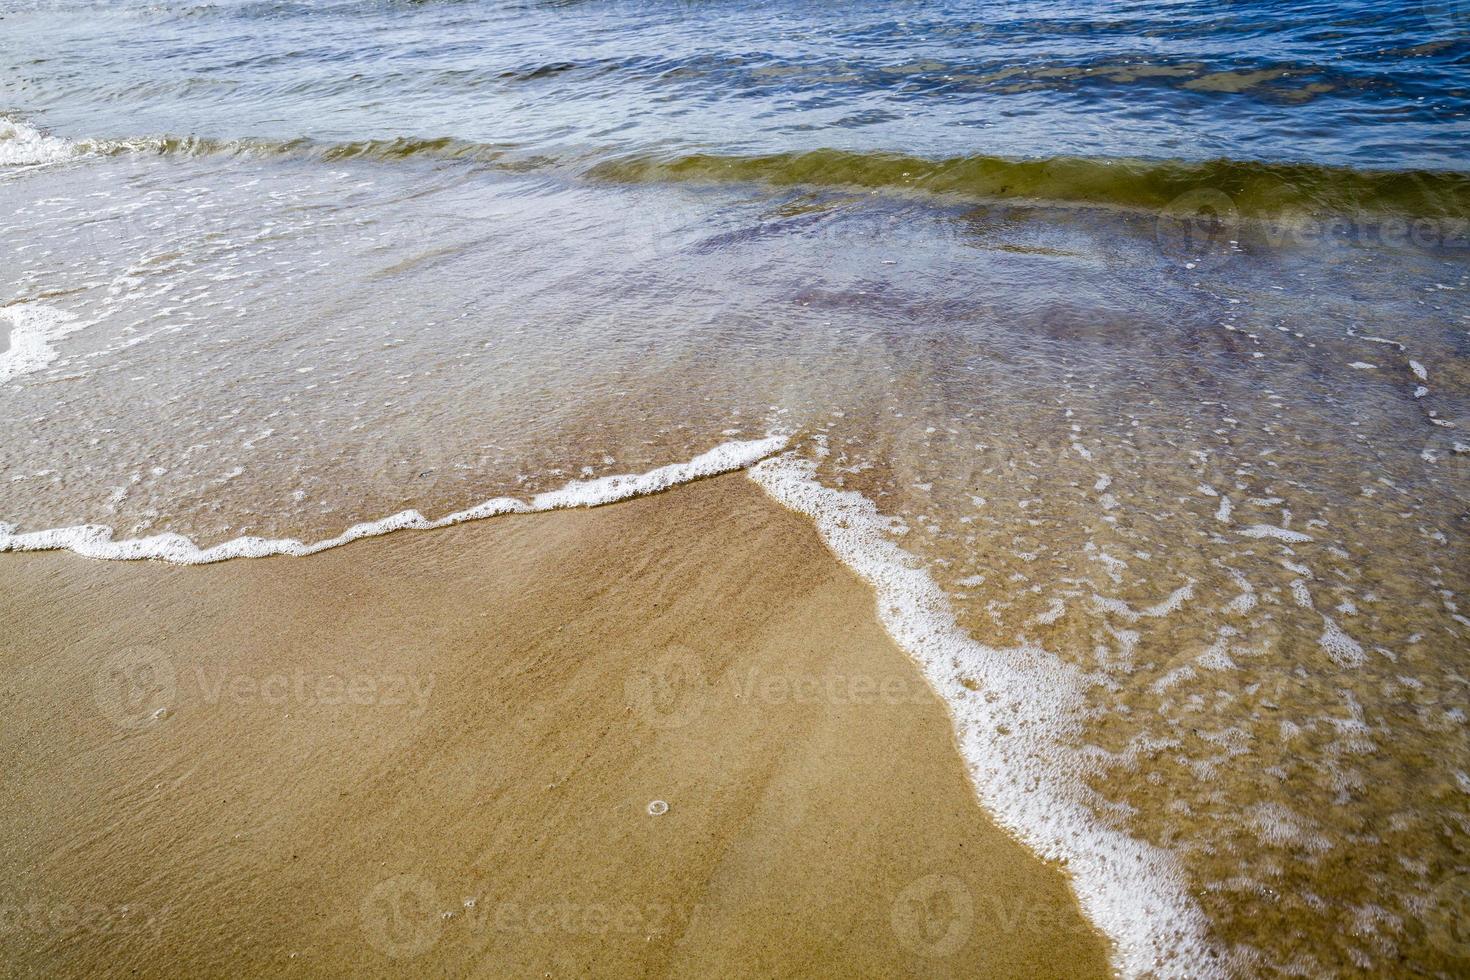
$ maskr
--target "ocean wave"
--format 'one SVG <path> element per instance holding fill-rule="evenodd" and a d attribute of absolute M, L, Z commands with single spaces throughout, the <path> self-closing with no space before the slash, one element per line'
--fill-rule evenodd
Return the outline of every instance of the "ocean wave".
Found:
<path fill-rule="evenodd" d="M 81 525 L 19 533 L 14 524 L 0 523 L 0 552 L 68 550 L 84 557 L 113 560 L 158 560 L 181 565 L 202 565 L 238 558 L 256 558 L 280 555 L 303 557 L 359 540 L 406 529 L 429 530 L 494 516 L 596 506 L 659 492 L 683 483 L 745 468 L 786 447 L 787 436 L 775 433 L 762 439 L 723 443 L 687 461 L 664 466 L 639 474 L 614 475 L 586 481 L 573 481 L 562 488 L 537 494 L 528 499 L 497 497 L 437 519 L 426 518 L 418 510 L 405 510 L 375 521 L 356 524 L 335 537 L 310 543 L 292 538 L 241 537 L 203 548 L 184 535 L 171 533 L 114 541 L 112 528 L 101 525 Z"/>
<path fill-rule="evenodd" d="M 49 135 L 22 121 L 0 119 L 0 166 L 28 166 L 56 163 L 87 157 L 140 156 L 278 158 L 339 162 L 358 159 L 382 162 L 411 159 L 416 157 L 489 163 L 502 161 L 516 148 L 512 145 L 467 141 L 448 137 L 430 138 L 398 137 L 360 141 L 330 142 L 305 138 L 276 140 L 269 139 L 158 135 L 113 139 L 70 140 Z"/>
<path fill-rule="evenodd" d="M 447 137 L 402 137 L 336 142 L 302 138 L 284 140 L 161 135 L 123 139 L 68 140 L 47 134 L 24 122 L 0 120 L 0 166 L 38 166 L 93 156 L 141 155 L 294 159 L 330 163 L 353 161 L 388 163 L 415 160 L 457 161 L 516 172 L 534 172 L 613 183 L 742 183 L 781 187 L 1040 204 L 1164 213 L 1201 194 L 1224 194 L 1238 217 L 1269 220 L 1307 214 L 1357 218 L 1470 218 L 1470 173 L 1447 171 L 1377 171 L 1310 164 L 1221 159 L 1203 161 L 1073 157 L 1020 159 L 983 155 L 936 159 L 908 155 L 828 149 L 764 155 L 697 154 L 608 156 L 595 150 L 559 155 L 532 153 L 510 142 L 484 142 Z"/>
<path fill-rule="evenodd" d="M 1177 860 L 1168 852 L 1102 823 L 1088 804 L 1085 777 L 1095 766 L 1076 745 L 1086 704 L 1086 678 L 1074 667 L 1035 645 L 998 650 L 978 642 L 958 624 L 948 598 L 917 558 L 900 548 L 888 534 L 893 524 L 862 494 L 825 487 L 815 479 L 813 462 L 791 452 L 758 463 L 747 474 L 776 501 L 812 520 L 830 550 L 874 589 L 878 617 L 891 637 L 919 666 L 931 686 L 949 707 L 959 747 L 981 801 L 996 820 L 1045 858 L 1065 862 L 1084 913 L 1115 943 L 1114 960 L 1123 976 L 1211 978 L 1228 975 Z"/>
<path fill-rule="evenodd" d="M 704 154 L 670 157 L 632 156 L 599 163 L 589 170 L 591 176 L 614 181 L 752 182 L 781 186 L 800 186 L 943 195 L 976 200 L 1018 200 L 1163 212 L 1185 195 L 1208 191 L 1228 194 L 1240 216 L 1267 218 L 1302 212 L 1354 215 L 1470 216 L 1470 173 L 1423 171 L 1370 171 L 1302 163 L 1290 164 L 1224 159 L 1201 161 L 1068 157 L 1017 159 L 977 155 L 937 160 L 897 154 L 819 150 L 807 152 L 744 156 Z"/>
<path fill-rule="evenodd" d="M 83 145 L 46 134 L 22 121 L 0 118 L 0 167 L 25 167 L 47 164 L 69 159 L 85 151 Z"/>

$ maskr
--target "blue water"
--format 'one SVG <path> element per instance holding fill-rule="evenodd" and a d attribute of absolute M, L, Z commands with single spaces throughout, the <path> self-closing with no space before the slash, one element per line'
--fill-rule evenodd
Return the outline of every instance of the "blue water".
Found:
<path fill-rule="evenodd" d="M 725 2 L 439 2 L 123 2 L 0 5 L 0 111 L 14 112 L 71 137 L 193 136 L 328 141 L 447 137 L 549 155 L 783 153 L 821 148 L 940 157 L 970 156 L 1289 161 L 1386 170 L 1470 170 L 1470 19 L 1463 2 L 1079 2 L 1072 0 L 876 3 Z"/>

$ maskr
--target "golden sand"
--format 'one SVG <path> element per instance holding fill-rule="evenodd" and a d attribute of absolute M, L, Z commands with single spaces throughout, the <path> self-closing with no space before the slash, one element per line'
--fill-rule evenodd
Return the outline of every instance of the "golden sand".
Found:
<path fill-rule="evenodd" d="M 1106 976 L 1106 944 L 1081 916 L 1059 869 L 1038 860 L 987 820 L 966 781 L 943 706 L 874 619 L 872 593 L 824 550 L 813 529 L 737 474 L 598 509 L 496 519 L 428 533 L 403 532 L 302 559 L 245 560 L 204 567 L 86 561 L 67 554 L 0 555 L 0 760 L 7 778 L 0 804 L 0 940 L 9 969 L 21 974 L 366 974 L 530 976 Z"/>

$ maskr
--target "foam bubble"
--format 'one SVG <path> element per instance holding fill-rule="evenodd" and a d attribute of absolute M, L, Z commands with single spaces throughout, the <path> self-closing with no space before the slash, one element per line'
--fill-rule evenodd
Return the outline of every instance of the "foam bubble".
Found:
<path fill-rule="evenodd" d="M 35 372 L 55 360 L 58 354 L 52 343 L 65 336 L 92 324 L 78 319 L 74 314 L 38 303 L 28 301 L 0 308 L 0 327 L 9 330 L 9 345 L 0 355 L 0 385 L 19 376 Z"/>
<path fill-rule="evenodd" d="M 1233 506 L 1228 496 L 1222 496 L 1220 504 L 1215 515 L 1216 520 L 1223 523 L 1229 523 L 1231 520 Z"/>
<path fill-rule="evenodd" d="M 1272 525 L 1258 524 L 1245 529 L 1239 530 L 1237 533 L 1245 537 L 1260 539 L 1269 538 L 1291 543 L 1300 543 L 1313 541 L 1311 536 Z"/>
<path fill-rule="evenodd" d="M 1319 644 L 1335 664 L 1344 667 L 1356 667 L 1364 663 L 1365 655 L 1362 646 L 1339 627 L 1333 619 L 1323 616 L 1325 628 L 1319 639 Z"/>
<path fill-rule="evenodd" d="M 1151 685 L 1151 691 L 1156 694 L 1161 694 L 1179 682 L 1190 679 L 1196 676 L 1196 672 L 1191 665 L 1186 664 L 1171 670 L 1162 676 Z"/>
<path fill-rule="evenodd" d="M 1208 670 L 1218 671 L 1234 669 L 1238 666 L 1229 655 L 1229 645 L 1227 639 L 1221 637 L 1196 658 L 1196 662 L 1202 667 Z"/>
<path fill-rule="evenodd" d="M 1034 617 L 1034 622 L 1043 625 L 1050 625 L 1054 623 L 1064 615 L 1066 608 L 1065 601 L 1058 597 L 1053 597 L 1048 609 Z"/>
<path fill-rule="evenodd" d="M 0 119 L 0 166 L 33 166 L 56 162 L 70 158 L 79 152 L 78 145 L 66 140 L 46 135 L 28 124 L 14 120 Z"/>
<path fill-rule="evenodd" d="M 1248 591 L 1240 594 L 1225 605 L 1224 611 L 1231 614 L 1242 615 L 1248 613 L 1256 607 L 1258 600 L 1253 591 Z"/>
<path fill-rule="evenodd" d="M 1269 846 L 1284 847 L 1295 847 L 1318 853 L 1330 849 L 1331 844 L 1315 827 L 1311 821 L 1276 801 L 1254 805 L 1250 810 L 1250 820 L 1260 840 Z"/>
<path fill-rule="evenodd" d="M 112 528 L 100 525 L 83 525 L 17 534 L 14 524 L 0 523 L 0 552 L 18 551 L 69 550 L 84 557 L 118 560 L 156 559 L 178 564 L 205 564 L 236 558 L 253 558 L 277 555 L 306 556 L 358 540 L 404 529 L 427 530 L 498 515 L 596 506 L 660 491 L 692 480 L 744 468 L 785 447 L 787 436 L 777 434 L 758 440 L 726 442 L 687 462 L 672 464 L 641 474 L 615 475 L 588 481 L 573 481 L 560 489 L 537 494 L 528 500 L 498 497 L 432 521 L 415 510 L 406 510 L 375 521 L 354 525 L 335 538 L 309 543 L 294 539 L 238 538 L 203 549 L 186 536 L 170 533 L 114 542 Z"/>
<path fill-rule="evenodd" d="M 1045 858 L 1066 861 L 1083 912 L 1115 943 L 1116 966 L 1127 976 L 1208 977 L 1225 975 L 1207 939 L 1206 922 L 1171 854 L 1102 823 L 1087 804 L 1083 776 L 1097 765 L 1078 744 L 1084 713 L 1085 676 L 1035 645 L 999 650 L 978 643 L 957 624 L 947 596 L 920 564 L 886 534 L 897 522 L 882 516 L 872 502 L 858 493 L 827 488 L 816 482 L 813 463 L 787 453 L 754 466 L 747 474 L 779 503 L 811 518 L 828 547 L 874 588 L 880 620 L 898 645 L 918 663 L 931 686 L 948 703 L 964 757 L 979 796 L 996 820 Z"/>
<path fill-rule="evenodd" d="M 1194 595 L 1194 582 L 1189 582 L 1171 592 L 1169 596 L 1154 605 L 1141 610 L 1135 610 L 1127 603 L 1120 599 L 1093 595 L 1092 600 L 1094 605 L 1098 610 L 1115 614 L 1129 622 L 1135 622 L 1142 618 L 1161 618 L 1175 611 Z"/>

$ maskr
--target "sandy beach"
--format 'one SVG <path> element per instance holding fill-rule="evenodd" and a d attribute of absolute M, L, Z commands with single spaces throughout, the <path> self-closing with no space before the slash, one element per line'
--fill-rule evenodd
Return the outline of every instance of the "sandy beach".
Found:
<path fill-rule="evenodd" d="M 872 592 L 827 552 L 811 526 L 736 473 L 601 508 L 495 518 L 436 531 L 395 533 L 305 558 L 238 560 L 202 567 L 86 560 L 67 553 L 3 555 L 4 662 L 0 871 L 8 886 L 0 904 L 9 975 L 954 976 L 1108 976 L 1106 943 L 1080 915 L 1061 869 L 1041 862 L 988 821 L 967 781 L 944 707 L 874 619 Z"/>

